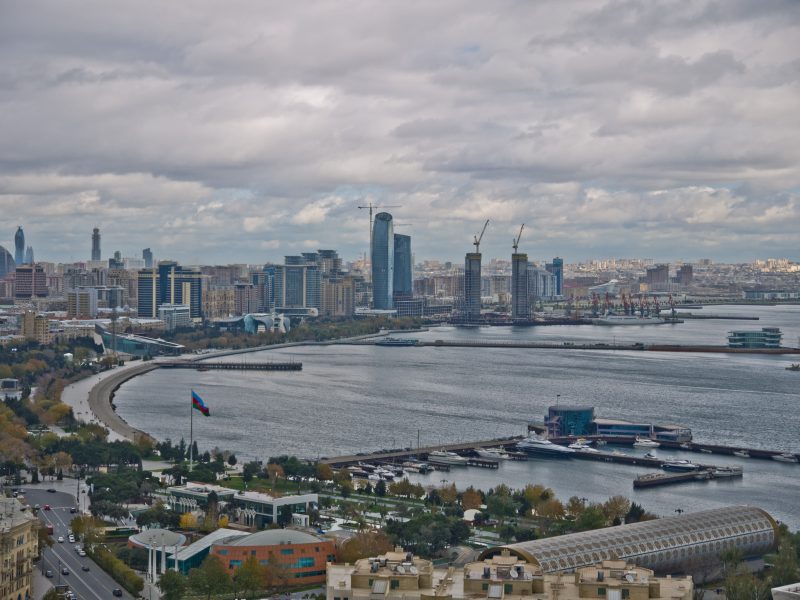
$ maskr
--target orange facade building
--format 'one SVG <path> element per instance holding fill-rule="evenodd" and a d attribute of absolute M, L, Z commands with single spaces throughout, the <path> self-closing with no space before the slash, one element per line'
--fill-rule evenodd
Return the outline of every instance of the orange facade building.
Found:
<path fill-rule="evenodd" d="M 291 529 L 272 529 L 258 532 L 248 536 L 222 540 L 212 546 L 211 553 L 219 558 L 228 570 L 229 574 L 233 575 L 237 568 L 253 556 L 261 565 L 278 564 L 284 567 L 288 585 L 317 584 L 324 584 L 326 579 L 326 563 L 336 561 L 336 550 L 333 540 L 320 538 L 311 534 Z"/>

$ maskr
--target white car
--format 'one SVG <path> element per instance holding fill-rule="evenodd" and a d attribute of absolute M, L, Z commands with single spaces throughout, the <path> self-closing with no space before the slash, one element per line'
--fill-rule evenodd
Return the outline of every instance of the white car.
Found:
<path fill-rule="evenodd" d="M 87 555 L 85 551 L 82 549 L 81 548 L 78 552 L 78 555 L 82 557 L 85 557 Z"/>
<path fill-rule="evenodd" d="M 70 535 L 68 538 L 68 540 L 69 542 L 74 544 L 76 540 L 74 535 Z"/>
<path fill-rule="evenodd" d="M 63 543 L 64 542 L 64 538 L 63 536 L 59 536 L 57 539 L 58 544 L 59 543 Z"/>

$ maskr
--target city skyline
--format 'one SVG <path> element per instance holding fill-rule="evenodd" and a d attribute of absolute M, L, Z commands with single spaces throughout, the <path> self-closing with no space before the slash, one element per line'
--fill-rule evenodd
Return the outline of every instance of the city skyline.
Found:
<path fill-rule="evenodd" d="M 485 218 L 493 220 L 484 240 L 484 257 L 510 257 L 512 240 L 522 221 L 528 228 L 519 249 L 533 257 L 562 256 L 569 262 L 595 256 L 648 256 L 667 261 L 708 257 L 727 263 L 784 255 L 797 260 L 796 227 L 800 219 L 800 123 L 797 118 L 800 5 L 795 2 L 654 2 L 591 4 L 571 2 L 479 4 L 382 4 L 379 10 L 348 10 L 338 2 L 278 8 L 243 2 L 235 12 L 224 6 L 175 7 L 161 15 L 160 5 L 141 3 L 120 8 L 88 1 L 85 12 L 59 3 L 9 5 L 0 24 L 0 72 L 4 81 L 0 119 L 0 210 L 12 224 L 0 234 L 0 245 L 11 248 L 14 224 L 23 224 L 40 260 L 83 260 L 92 226 L 101 227 L 106 248 L 137 256 L 144 246 L 184 263 L 271 262 L 312 248 L 334 247 L 351 259 L 368 252 L 366 202 L 391 206 L 395 221 L 412 225 L 416 255 L 460 262 Z"/>

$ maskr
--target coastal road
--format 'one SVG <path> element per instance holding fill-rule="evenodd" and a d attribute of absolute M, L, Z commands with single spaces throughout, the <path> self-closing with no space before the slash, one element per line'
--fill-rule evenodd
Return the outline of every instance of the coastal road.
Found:
<path fill-rule="evenodd" d="M 75 544 L 68 543 L 68 532 L 72 518 L 77 517 L 69 510 L 76 507 L 74 496 L 64 492 L 50 492 L 42 488 L 32 488 L 25 486 L 25 498 L 32 507 L 38 503 L 41 507 L 37 514 L 42 522 L 53 525 L 54 531 L 53 536 L 54 542 L 52 547 L 44 551 L 38 567 L 43 574 L 49 569 L 53 574 L 51 581 L 53 585 L 66 584 L 75 592 L 79 600 L 110 600 L 114 598 L 113 589 L 121 587 L 93 561 L 88 556 L 80 557 L 75 550 Z M 133 596 L 123 589 L 123 600 L 133 600 Z M 60 535 L 66 540 L 62 543 L 56 541 Z M 69 572 L 66 576 L 60 572 L 65 567 Z M 43 510 L 46 504 L 50 506 L 51 510 Z M 88 567 L 88 571 L 83 570 L 84 565 Z"/>

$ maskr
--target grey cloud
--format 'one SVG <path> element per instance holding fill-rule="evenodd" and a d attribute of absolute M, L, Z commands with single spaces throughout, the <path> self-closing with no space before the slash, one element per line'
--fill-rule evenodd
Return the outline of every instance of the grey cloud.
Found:
<path fill-rule="evenodd" d="M 258 262 L 301 250 L 306 241 L 317 240 L 353 258 L 367 248 L 366 215 L 354 208 L 366 200 L 397 205 L 396 219 L 411 221 L 416 256 L 459 257 L 484 218 L 494 219 L 485 243 L 487 253 L 508 254 L 508 231 L 519 221 L 532 222 L 531 253 L 587 256 L 617 248 L 608 240 L 625 237 L 629 254 L 644 253 L 655 239 L 674 239 L 674 248 L 704 250 L 714 240 L 720 258 L 741 256 L 740 241 L 750 226 L 765 252 L 797 253 L 785 234 L 785 224 L 798 221 L 800 55 L 796 37 L 800 16 L 796 2 L 730 0 L 718 2 L 515 2 L 314 2 L 291 6 L 243 0 L 232 3 L 83 2 L 35 1 L 3 4 L 0 43 L 0 214 L 15 223 L 22 222 L 42 258 L 83 257 L 90 226 L 102 223 L 105 245 L 133 251 L 148 245 L 181 260 Z M 0 232 L 0 243 L 9 242 L 12 232 Z M 665 242 L 659 251 L 675 256 Z"/>

